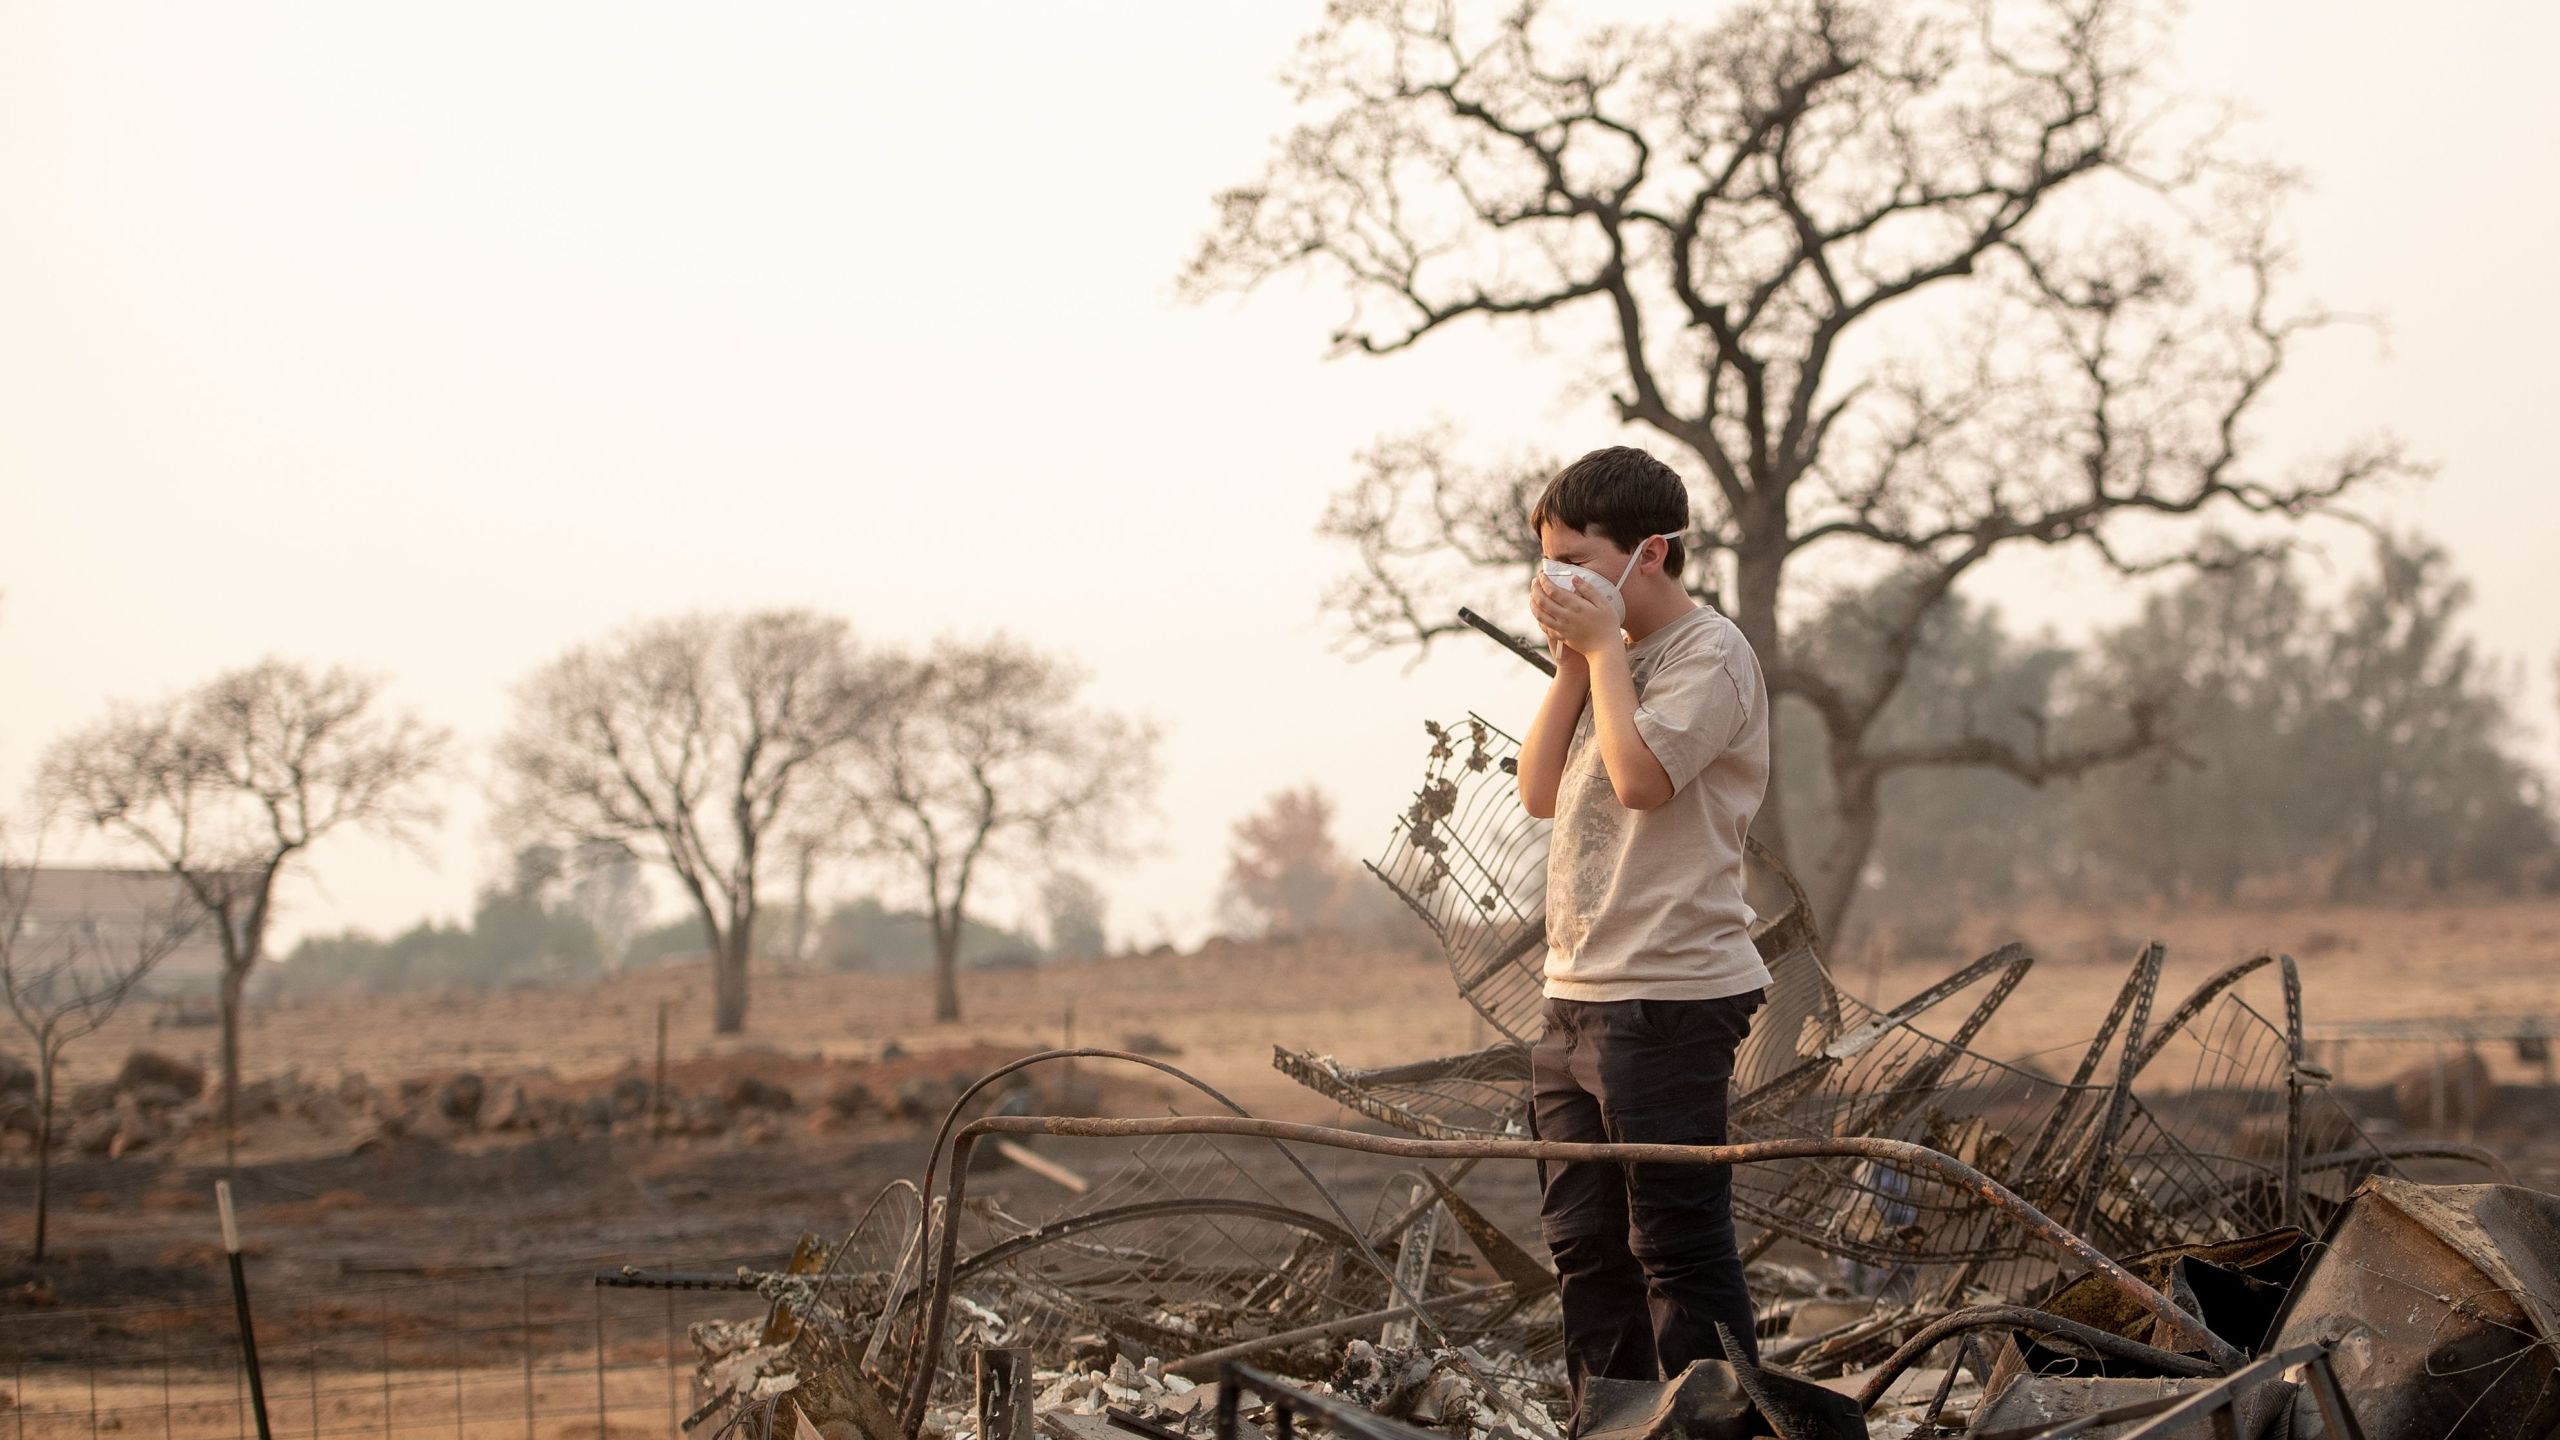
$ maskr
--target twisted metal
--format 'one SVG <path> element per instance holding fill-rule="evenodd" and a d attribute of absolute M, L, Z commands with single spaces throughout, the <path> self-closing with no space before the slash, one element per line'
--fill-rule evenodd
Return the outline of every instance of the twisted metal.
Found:
<path fill-rule="evenodd" d="M 2219 1366 L 2244 1364 L 2245 1355 L 2184 1309 L 1992 1177 L 1958 1159 L 1910 1142 L 1863 1137 L 1773 1141 L 1715 1146 L 1592 1144 L 1511 1139 L 1424 1140 L 1374 1135 L 1321 1126 L 1226 1116 L 1181 1116 L 1139 1119 L 998 1115 L 970 1122 L 954 1137 L 945 1208 L 956 1211 L 964 1203 L 970 1150 L 983 1135 L 1006 1134 L 1094 1138 L 1219 1135 L 1293 1142 L 1409 1159 L 1454 1160 L 1473 1158 L 1569 1162 L 1755 1165 L 1776 1161 L 1853 1157 L 1932 1174 L 1944 1183 L 1969 1190 L 1978 1200 L 2079 1266 L 2102 1276 L 2171 1333 L 2192 1337 Z M 945 1340 L 957 1235 L 945 1225 L 918 1342 L 919 1371 L 929 1366 Z M 920 1435 L 925 1396 L 921 1387 L 910 1389 L 901 1422 L 905 1435 Z"/>

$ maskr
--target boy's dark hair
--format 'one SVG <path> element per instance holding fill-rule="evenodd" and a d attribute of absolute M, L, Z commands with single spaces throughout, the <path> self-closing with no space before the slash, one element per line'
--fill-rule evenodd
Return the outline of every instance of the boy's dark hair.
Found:
<path fill-rule="evenodd" d="M 1616 446 L 1590 452 L 1563 468 L 1551 479 L 1530 511 L 1529 522 L 1533 537 L 1548 520 L 1576 530 L 1594 530 L 1631 554 L 1644 538 L 1660 534 L 1682 535 L 1692 520 L 1685 484 L 1673 469 L 1641 448 Z M 1668 540 L 1663 572 L 1677 578 L 1686 558 L 1683 539 Z"/>

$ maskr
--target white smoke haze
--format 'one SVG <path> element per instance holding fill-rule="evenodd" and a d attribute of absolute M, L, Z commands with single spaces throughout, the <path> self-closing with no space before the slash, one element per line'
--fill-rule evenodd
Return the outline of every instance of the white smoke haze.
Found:
<path fill-rule="evenodd" d="M 1095 699 L 1162 724 L 1165 777 L 1148 855 L 1101 877 L 1118 933 L 1194 940 L 1211 925 L 1232 822 L 1285 784 L 1321 784 L 1348 847 L 1370 852 L 1414 781 L 1426 716 L 1523 713 L 1535 677 L 1489 645 L 1452 641 L 1424 665 L 1341 659 L 1319 600 L 1348 560 L 1312 534 L 1323 504 L 1375 436 L 1440 416 L 1490 449 L 1574 452 L 1624 438 L 1558 359 L 1507 333 L 1454 333 L 1392 362 L 1320 361 L 1341 297 L 1313 283 L 1187 306 L 1171 290 L 1221 187 L 1249 178 L 1291 112 L 1275 76 L 1319 5 L 1050 7 L 140 4 L 31 0 L 0 10 L 0 694 L 0 810 L 14 802 L 44 744 L 118 697 L 149 698 L 267 654 L 369 667 L 469 753 L 429 852 L 350 843 L 321 855 L 278 937 L 458 914 L 500 863 L 479 794 L 512 683 L 563 649 L 640 615 L 772 605 L 823 607 L 885 644 L 1003 628 L 1082 663 Z M 2335 335 L 2308 352 L 2268 425 L 2273 454 L 2388 426 L 2441 473 L 2357 508 L 2424 526 L 2476 584 L 2482 642 L 2535 668 L 2518 709 L 2549 732 L 2559 500 L 2544 438 L 2560 292 L 2546 257 L 2560 202 L 2545 177 L 2560 10 L 2522 3 L 2425 8 L 2358 0 L 2330 6 L 2194 6 L 2175 61 L 2193 84 L 2240 100 L 2266 148 L 2312 180 L 2291 211 L 2306 292 L 2385 321 L 2388 339 Z M 2086 563 L 1999 565 L 1983 591 L 2071 634 L 2131 608 Z"/>

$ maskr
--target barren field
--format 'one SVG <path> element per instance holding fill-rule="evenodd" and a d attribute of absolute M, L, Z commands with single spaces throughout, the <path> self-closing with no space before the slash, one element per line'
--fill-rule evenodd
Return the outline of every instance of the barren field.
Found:
<path fill-rule="evenodd" d="M 695 1093 L 747 1074 L 796 1090 L 797 1107 L 717 1134 L 373 1136 L 276 1123 L 254 1129 L 244 1157 L 244 1223 L 278 1266 L 314 1283 L 329 1269 L 564 1261 L 624 1254 L 664 1259 L 773 1255 L 802 1230 L 835 1230 L 886 1180 L 916 1171 L 925 1126 L 890 1102 L 903 1077 L 974 1073 L 1006 1055 L 1066 1042 L 1153 1050 L 1190 1069 L 1260 1114 L 1316 1121 L 1351 1118 L 1271 1070 L 1274 1043 L 1371 1064 L 1467 1049 L 1489 1039 L 1436 958 L 1325 947 L 1217 945 L 1195 954 L 1118 958 L 1085 966 L 965 976 L 963 1023 L 934 1025 L 925 977 L 766 974 L 758 977 L 746 1036 L 710 1035 L 707 973 L 670 968 L 585 987 L 376 1001 L 314 1001 L 258 1011 L 247 1034 L 251 1073 L 327 1087 L 357 1072 L 381 1090 L 465 1071 L 541 1093 L 577 1093 L 650 1072 L 661 1002 L 668 1006 L 673 1085 Z M 2300 957 L 2310 1020 L 2560 1012 L 2560 900 L 2451 906 L 2020 914 L 1968 925 L 1951 954 L 1877 966 L 1858 956 L 1838 966 L 1844 986 L 1890 1003 L 2007 938 L 2028 941 L 2041 962 L 1983 1037 L 1984 1050 L 2067 1069 L 2146 938 L 2171 947 L 2163 1007 L 2207 973 L 2264 947 Z M 220 1147 L 203 1134 L 157 1151 L 62 1164 L 54 1235 L 76 1262 L 51 1267 L 61 1303 L 111 1303 L 215 1285 L 207 1191 Z M 103 1079 L 137 1046 L 212 1063 L 213 1030 L 153 1028 L 140 1008 L 71 1053 L 70 1082 Z M 2502 1134 L 2540 1135 L 2555 1126 L 2539 1066 L 2484 1049 L 2482 1058 L 2517 1106 Z M 2343 1056 L 2340 1083 L 2371 1087 L 2430 1059 L 2422 1046 L 2372 1044 Z M 22 1146 L 0 1160 L 0 1248 L 24 1245 L 31 1180 Z M 817 1098 L 852 1076 L 882 1103 L 856 1122 L 826 1115 Z M 1181 1103 L 1171 1090 L 1134 1085 L 1093 1099 L 1101 1107 L 1143 1112 Z M 2513 1157 L 2523 1178 L 2549 1187 L 2560 1178 L 2539 1144 Z M 1011 1170 L 991 1190 L 1045 1183 Z"/>
<path fill-rule="evenodd" d="M 2295 956 L 2303 982 L 2306 1023 L 2449 1017 L 2560 1017 L 2560 899 L 2490 900 L 2464 904 L 2207 908 L 2139 907 L 2086 911 L 2037 910 L 1980 918 L 1961 928 L 1956 949 L 1937 957 L 1907 957 L 1880 967 L 1856 956 L 1834 967 L 1841 984 L 1870 998 L 1899 999 L 1944 974 L 1954 964 L 2014 939 L 2027 943 L 2040 960 L 2018 996 L 1991 1022 L 1979 1046 L 2000 1058 L 2070 1056 L 2085 1040 L 2145 943 L 2156 940 L 2169 952 L 2159 996 L 2164 1006 L 2216 970 L 2264 951 Z M 2367 1043 L 2345 1053 L 2338 1078 L 2346 1084 L 2375 1084 L 2428 1057 L 2422 1049 Z M 2546 1079 L 2540 1066 L 2484 1050 L 2481 1056 L 2498 1080 Z"/>
<path fill-rule="evenodd" d="M 964 975 L 962 1022 L 936 1025 L 926 976 L 765 973 L 757 977 L 745 1036 L 711 1035 L 708 972 L 681 966 L 575 988 L 299 1003 L 255 1012 L 245 1045 L 251 1076 L 295 1071 L 323 1083 L 355 1071 L 379 1083 L 414 1074 L 547 1068 L 563 1080 L 612 1074 L 651 1057 L 661 1003 L 668 1005 L 671 1053 L 679 1059 L 769 1051 L 800 1058 L 870 1058 L 892 1041 L 915 1053 L 977 1045 L 1033 1048 L 1067 1041 L 1116 1047 L 1153 1037 L 1183 1064 L 1259 1112 L 1311 1120 L 1334 1109 L 1273 1073 L 1268 1060 L 1275 1042 L 1367 1065 L 1472 1047 L 1490 1038 L 1455 994 L 1438 958 L 1316 945 L 1211 944 L 1197 953 L 1121 957 L 1081 966 Z M 1890 1004 L 2004 942 L 2022 940 L 2039 956 L 2037 968 L 1984 1034 L 1979 1047 L 2001 1058 L 2075 1053 L 2108 1005 L 2144 942 L 2168 946 L 2163 1005 L 2215 970 L 2264 950 L 2294 954 L 2301 966 L 2308 1021 L 2560 1013 L 2560 899 L 2429 906 L 2031 911 L 1970 921 L 1942 954 L 1847 958 L 1833 965 L 1839 983 L 1871 1000 Z M 138 1045 L 212 1064 L 217 1046 L 211 1029 L 155 1030 L 142 1006 L 70 1054 L 68 1081 L 103 1079 Z M 2373 1083 L 2424 1056 L 2381 1044 L 2348 1056 L 2343 1081 Z M 2483 1055 L 2500 1079 L 2540 1078 L 2509 1056 Z"/>

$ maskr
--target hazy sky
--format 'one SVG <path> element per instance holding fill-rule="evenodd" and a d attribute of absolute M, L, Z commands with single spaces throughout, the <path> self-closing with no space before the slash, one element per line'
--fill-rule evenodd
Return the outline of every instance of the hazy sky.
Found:
<path fill-rule="evenodd" d="M 1476 708 L 1517 723 L 1535 699 L 1534 676 L 1488 646 L 1455 642 L 1425 666 L 1341 660 L 1318 601 L 1346 562 L 1312 528 L 1372 436 L 1441 417 L 1489 448 L 1575 452 L 1622 437 L 1564 394 L 1557 360 L 1478 330 L 1391 362 L 1320 361 L 1338 293 L 1285 283 L 1244 302 L 1182 305 L 1170 290 L 1221 186 L 1249 178 L 1291 112 L 1275 76 L 1319 4 L 387 4 L 0 2 L 0 795 L 14 796 L 46 741 L 120 697 L 147 697 L 268 653 L 382 670 L 400 699 L 458 732 L 466 769 L 430 858 L 366 843 L 326 849 L 291 900 L 290 933 L 459 913 L 500 859 L 476 794 L 515 679 L 566 647 L 640 614 L 781 604 L 827 607 L 887 643 L 1003 628 L 1080 657 L 1097 702 L 1154 717 L 1166 730 L 1166 784 L 1146 855 L 1105 875 L 1116 933 L 1191 939 L 1207 923 L 1232 821 L 1281 785 L 1313 779 L 1337 798 L 1348 845 L 1370 853 L 1419 772 L 1421 719 Z M 2477 634 L 2529 666 L 2522 708 L 2549 728 L 2560 505 L 2546 440 L 2560 312 L 2551 264 L 2559 7 L 2214 0 L 2187 21 L 2180 64 L 2195 83 L 2248 104 L 2263 142 L 2316 184 L 2294 213 L 2312 292 L 2388 320 L 2389 339 L 2326 346 L 2276 420 L 2279 446 L 2387 424 L 2443 468 L 2440 479 L 2374 506 L 2444 538 L 2478 587 Z M 2124 600 L 2085 572 L 2058 605 L 2044 575 L 2013 569 L 1993 591 L 2039 595 L 2037 620 L 2117 614 Z"/>

